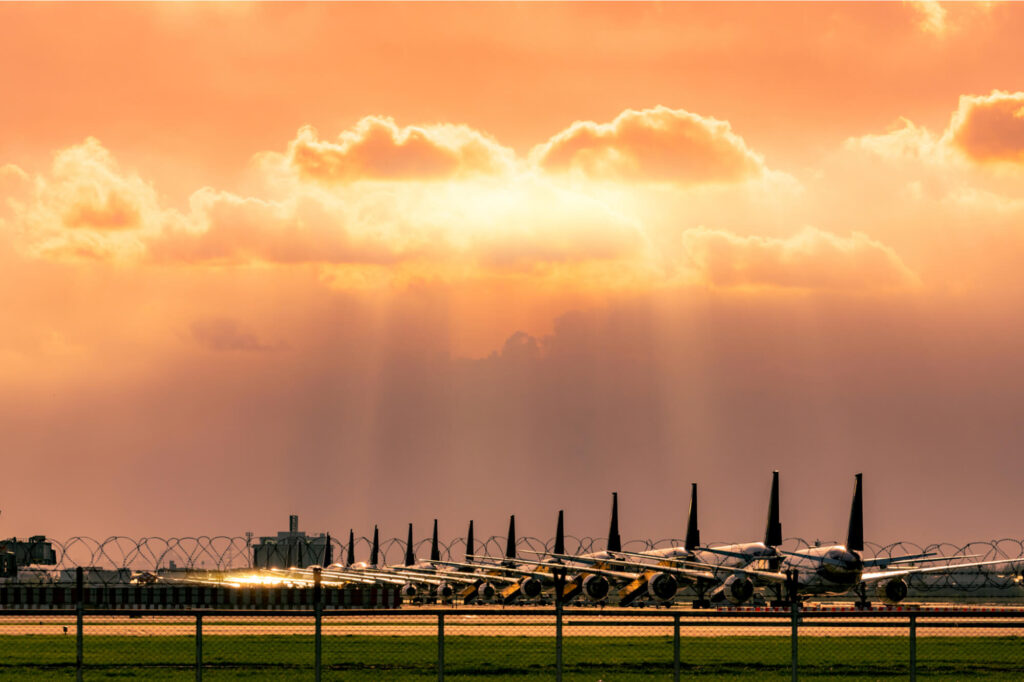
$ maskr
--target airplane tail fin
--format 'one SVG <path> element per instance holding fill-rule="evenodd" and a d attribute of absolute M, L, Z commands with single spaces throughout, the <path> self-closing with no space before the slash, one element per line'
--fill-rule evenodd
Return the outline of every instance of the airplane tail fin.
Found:
<path fill-rule="evenodd" d="M 846 546 L 848 550 L 863 551 L 864 547 L 863 532 L 863 513 L 862 490 L 862 473 L 856 474 L 856 482 L 854 495 L 852 503 L 848 532 L 847 542 Z"/>
<path fill-rule="evenodd" d="M 375 524 L 370 557 L 370 566 L 377 566 L 379 557 L 379 539 L 378 528 Z"/>
<path fill-rule="evenodd" d="M 333 547 L 331 541 L 330 533 L 326 533 L 326 543 L 324 549 L 322 566 L 326 567 L 331 565 L 333 562 Z"/>
<path fill-rule="evenodd" d="M 408 526 L 408 531 L 404 565 L 407 566 L 412 566 L 415 562 L 415 557 L 413 551 L 413 527 L 411 522 Z"/>
<path fill-rule="evenodd" d="M 616 552 L 621 551 L 621 540 L 619 532 L 617 496 L 617 492 L 613 492 L 613 501 L 610 526 L 607 544 L 607 550 L 611 552 Z"/>
<path fill-rule="evenodd" d="M 773 475 L 768 512 L 768 516 L 764 544 L 770 547 L 776 547 L 782 544 L 782 535 L 779 508 L 779 471 L 773 471 Z"/>
<path fill-rule="evenodd" d="M 471 563 L 474 552 L 474 521 L 470 519 L 469 523 L 466 541 L 466 563 Z"/>
<path fill-rule="evenodd" d="M 439 561 L 440 557 L 438 539 L 438 528 L 437 519 L 434 519 L 430 555 L 431 561 Z"/>
<path fill-rule="evenodd" d="M 346 566 L 350 566 L 355 563 L 354 548 L 355 543 L 354 540 L 354 533 L 352 529 L 350 529 L 349 542 L 347 550 L 346 562 Z"/>
<path fill-rule="evenodd" d="M 558 514 L 558 518 L 556 530 L 556 534 L 554 546 L 554 554 L 565 554 L 564 532 L 563 517 L 563 512 L 561 509 Z"/>
<path fill-rule="evenodd" d="M 692 551 L 700 546 L 700 532 L 698 526 L 697 484 L 693 482 L 691 490 L 691 498 L 689 510 L 685 542 L 685 547 L 688 551 Z"/>
<path fill-rule="evenodd" d="M 507 542 L 505 557 L 508 559 L 512 559 L 516 558 L 516 544 L 515 523 L 515 519 L 514 515 L 510 515 L 510 521 Z"/>

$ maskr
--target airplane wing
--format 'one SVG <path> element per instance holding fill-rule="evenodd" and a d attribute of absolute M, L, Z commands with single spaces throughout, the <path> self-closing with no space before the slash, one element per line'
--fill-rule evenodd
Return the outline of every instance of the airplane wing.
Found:
<path fill-rule="evenodd" d="M 639 577 L 643 572 L 652 571 L 663 572 L 691 580 L 717 580 L 713 574 L 705 571 L 698 571 L 688 568 L 683 568 L 654 564 L 645 564 L 623 559 L 607 558 L 597 558 L 574 555 L 569 555 L 546 553 L 545 556 L 551 556 L 557 559 L 588 564 L 590 567 L 568 566 L 557 564 L 537 562 L 541 565 L 550 566 L 560 566 L 568 570 L 602 574 L 614 577 L 632 578 Z M 634 556 L 652 560 L 669 560 L 675 563 L 686 563 L 681 560 L 673 558 L 664 558 L 619 551 L 613 553 L 628 556 Z M 620 567 L 630 571 L 617 571 L 596 568 L 597 564 L 602 564 Z M 529 552 L 534 554 L 543 555 L 538 552 Z"/>
<path fill-rule="evenodd" d="M 913 568 L 881 571 L 862 574 L 861 578 L 862 582 L 868 583 L 889 578 L 900 577 L 923 573 L 939 573 L 974 567 L 1007 564 L 1024 564 L 1024 559 L 1005 559 L 990 561 L 948 565 L 923 568 Z"/>
<path fill-rule="evenodd" d="M 713 578 L 717 579 L 717 573 L 727 573 L 740 574 L 754 578 L 758 578 L 766 582 L 784 583 L 788 580 L 788 576 L 784 573 L 779 572 L 767 571 L 744 567 L 722 566 L 687 560 L 680 562 L 690 566 L 707 569 L 711 573 Z"/>
<path fill-rule="evenodd" d="M 565 564 L 525 559 L 516 559 L 521 563 L 548 568 L 554 570 L 561 569 L 569 573 L 587 573 L 628 580 L 634 580 L 642 576 L 644 572 L 628 571 L 620 571 L 602 568 L 593 565 L 577 566 Z M 646 570 L 653 568 L 662 568 L 653 566 L 647 567 L 642 567 L 638 564 L 621 561 L 604 559 L 592 561 L 595 563 L 624 564 L 632 568 L 642 568 Z M 574 562 L 577 558 L 570 555 L 563 555 L 553 554 L 557 558 L 563 557 Z M 549 575 L 543 572 L 527 572 L 531 575 Z M 669 573 L 672 569 L 666 569 Z M 541 553 L 530 552 L 537 554 Z"/>
<path fill-rule="evenodd" d="M 950 561 L 956 559 L 963 559 L 976 558 L 983 555 L 978 554 L 972 555 L 940 556 L 934 556 L 927 554 L 921 554 L 917 555 L 908 555 L 897 557 L 893 559 L 888 559 L 881 557 L 863 560 L 864 567 L 880 567 L 884 568 L 887 566 L 912 563 L 930 563 L 944 561 Z"/>
<path fill-rule="evenodd" d="M 862 560 L 865 567 L 883 566 L 882 567 L 896 563 L 902 563 L 910 561 L 935 561 L 948 560 L 954 558 L 961 558 L 960 556 L 954 557 L 946 557 L 936 556 L 936 552 L 928 552 L 924 553 L 900 555 L 892 557 L 875 557 Z"/>
<path fill-rule="evenodd" d="M 708 547 L 698 547 L 693 551 L 701 551 L 715 554 L 723 556 L 745 559 L 751 559 L 750 555 L 744 553 L 731 551 Z"/>
<path fill-rule="evenodd" d="M 473 572 L 469 574 L 463 572 L 463 576 L 471 575 L 475 576 L 479 579 L 484 579 L 492 581 L 514 583 L 519 582 L 519 579 L 506 575 L 497 575 L 477 571 L 499 571 L 506 573 L 515 575 L 536 576 L 538 572 L 497 565 L 483 565 L 470 563 L 452 562 L 436 560 L 431 562 L 436 565 L 473 569 Z M 522 560 L 518 560 L 522 564 Z"/>

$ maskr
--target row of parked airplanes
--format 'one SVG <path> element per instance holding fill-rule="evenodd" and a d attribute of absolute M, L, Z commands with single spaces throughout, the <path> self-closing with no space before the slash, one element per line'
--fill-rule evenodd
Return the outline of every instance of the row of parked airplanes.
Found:
<path fill-rule="evenodd" d="M 709 607 L 713 601 L 742 605 L 759 594 L 775 605 L 789 604 L 812 596 L 854 594 L 860 606 L 869 606 L 869 590 L 891 604 L 907 597 L 909 576 L 999 565 L 1015 572 L 1024 559 L 962 562 L 972 556 L 939 556 L 933 552 L 864 558 L 862 475 L 857 473 L 846 543 L 842 545 L 815 546 L 793 551 L 783 550 L 779 506 L 779 474 L 775 471 L 772 480 L 764 541 L 711 547 L 701 545 L 697 509 L 697 486 L 693 483 L 684 545 L 631 553 L 622 549 L 618 526 L 617 494 L 613 493 L 611 525 L 606 550 L 574 555 L 565 552 L 563 512 L 559 511 L 554 546 L 548 553 L 516 549 L 515 518 L 511 516 L 505 556 L 499 558 L 475 554 L 473 524 L 470 520 L 464 561 L 441 560 L 435 519 L 429 560 L 418 561 L 414 555 L 411 523 L 402 565 L 380 565 L 378 534 L 375 526 L 369 561 L 355 562 L 353 534 L 350 530 L 346 562 L 317 567 L 272 570 L 275 576 L 293 584 L 310 584 L 318 571 L 323 585 L 384 584 L 398 586 L 406 599 L 498 603 L 587 600 L 594 603 L 626 606 L 651 602 L 658 604 L 671 602 L 682 587 L 690 587 L 696 596 L 693 607 Z"/>

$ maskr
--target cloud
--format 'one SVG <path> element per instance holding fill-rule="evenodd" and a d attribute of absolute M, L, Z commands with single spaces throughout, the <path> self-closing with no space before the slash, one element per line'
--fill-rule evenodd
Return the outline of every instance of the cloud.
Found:
<path fill-rule="evenodd" d="M 359 121 L 352 129 L 342 132 L 335 143 L 320 139 L 316 130 L 308 126 L 301 128 L 293 141 L 289 143 L 286 157 L 288 165 L 303 177 L 325 182 L 351 182 L 361 180 L 427 180 L 500 173 L 508 169 L 512 162 L 512 153 L 484 134 L 461 125 L 399 126 L 389 117 L 369 116 Z"/>
<path fill-rule="evenodd" d="M 277 201 L 206 189 L 192 195 L 190 220 L 148 241 L 149 254 L 157 261 L 228 264 L 264 263 L 341 265 L 350 264 L 386 265 L 397 268 L 407 265 L 429 276 L 462 276 L 473 269 L 528 270 L 543 264 L 614 260 L 636 255 L 644 245 L 638 226 L 593 198 L 559 189 L 532 178 L 509 179 L 496 184 L 473 184 L 471 180 L 423 186 L 337 188 L 327 191 L 300 183 L 289 188 L 287 196 Z"/>
<path fill-rule="evenodd" d="M 904 118 L 900 118 L 898 123 L 884 134 L 869 134 L 847 139 L 844 145 L 847 149 L 861 149 L 890 160 L 912 159 L 949 166 L 956 165 L 955 150 L 974 163 L 1001 162 L 1024 164 L 1024 92 L 1010 92 L 994 90 L 988 95 L 960 95 L 958 109 L 952 114 L 949 125 L 940 136 Z"/>
<path fill-rule="evenodd" d="M 897 123 L 887 132 L 880 134 L 869 134 L 847 139 L 844 143 L 845 149 L 860 149 L 889 160 L 904 159 L 934 159 L 940 152 L 939 148 L 940 140 L 925 128 L 917 125 L 908 119 L 901 117 Z"/>
<path fill-rule="evenodd" d="M 684 248 L 692 264 L 704 282 L 715 287 L 755 287 L 834 290 L 881 289 L 905 287 L 916 282 L 917 278 L 892 249 L 858 232 L 844 238 L 809 227 L 786 239 L 740 235 L 701 227 L 688 230 L 683 234 Z"/>
<path fill-rule="evenodd" d="M 248 352 L 273 350 L 274 348 L 261 342 L 255 334 L 244 329 L 238 321 L 228 318 L 208 318 L 194 321 L 190 328 L 193 339 L 200 345 L 208 350 L 224 352 L 228 351 L 241 351 Z"/>
<path fill-rule="evenodd" d="M 298 195 L 279 201 L 250 197 L 205 188 L 192 195 L 190 220 L 176 229 L 167 230 L 147 243 L 151 257 L 160 262 L 177 262 L 239 264 L 256 262 L 286 264 L 355 262 L 387 263 L 395 261 L 400 255 L 400 249 L 382 239 L 360 239 L 352 235 L 348 225 L 348 212 L 342 207 L 332 207 L 310 198 Z"/>
<path fill-rule="evenodd" d="M 22 190 L 9 196 L 8 203 L 20 228 L 22 247 L 30 253 L 61 257 L 118 259 L 138 255 L 144 251 L 143 238 L 158 232 L 173 213 L 161 208 L 155 188 L 132 172 L 123 170 L 111 154 L 97 139 L 90 137 L 83 142 L 58 152 L 48 172 L 31 177 L 15 167 L 7 166 L 3 174 L 6 186 L 12 180 L 22 180 Z"/>
<path fill-rule="evenodd" d="M 547 170 L 555 172 L 575 171 L 594 178 L 674 182 L 687 185 L 737 182 L 762 175 L 766 171 L 762 158 L 748 147 L 742 138 L 733 132 L 728 122 L 660 106 L 651 109 L 624 111 L 610 123 L 599 124 L 591 121 L 578 121 L 532 151 L 536 163 Z"/>
<path fill-rule="evenodd" d="M 1001 161 L 1015 163 L 1024 163 L 1024 92 L 1007 92 L 994 90 L 988 96 L 964 95 L 960 97 L 959 106 L 952 119 L 948 134 L 952 144 L 962 151 L 972 160 L 978 162 Z"/>
<path fill-rule="evenodd" d="M 83 143 L 61 151 L 55 158 L 49 178 L 43 182 L 38 200 L 58 212 L 61 225 L 68 228 L 90 229 L 99 231 L 110 230 L 134 229 L 141 226 L 142 214 L 146 207 L 156 204 L 155 191 L 137 176 L 123 173 L 109 151 L 95 138 L 88 138 Z"/>
<path fill-rule="evenodd" d="M 947 22 L 947 10 L 938 2 L 934 0 L 915 0 L 909 3 L 911 7 L 918 15 L 918 26 L 922 31 L 941 37 L 946 33 L 948 27 Z"/>

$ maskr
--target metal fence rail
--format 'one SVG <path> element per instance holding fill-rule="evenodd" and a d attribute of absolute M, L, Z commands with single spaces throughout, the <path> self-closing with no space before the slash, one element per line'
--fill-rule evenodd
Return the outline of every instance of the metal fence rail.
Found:
<path fill-rule="evenodd" d="M 724 611 L 526 608 L 510 610 L 486 608 L 325 611 L 321 609 L 271 610 L 167 609 L 153 610 L 89 609 L 81 607 L 57 610 L 5 610 L 0 613 L 0 679 L 99 679 L 132 675 L 163 679 L 233 679 L 237 678 L 370 680 L 377 679 L 590 679 L 676 679 L 693 674 L 708 678 L 795 679 L 801 676 L 915 680 L 917 675 L 1017 679 L 1024 677 L 1024 610 L 907 609 L 854 611 L 850 610 L 774 609 Z"/>

